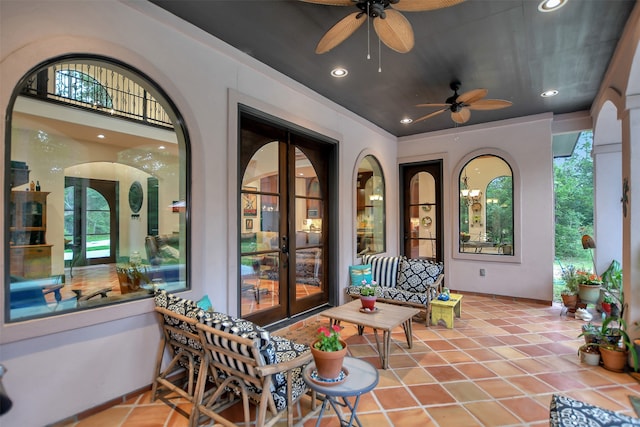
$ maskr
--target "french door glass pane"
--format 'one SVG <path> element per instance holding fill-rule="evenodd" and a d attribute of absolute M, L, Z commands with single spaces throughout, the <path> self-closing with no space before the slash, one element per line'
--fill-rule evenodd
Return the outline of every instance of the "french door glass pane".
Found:
<path fill-rule="evenodd" d="M 249 162 L 243 177 L 241 195 L 241 254 L 240 281 L 241 315 L 244 316 L 280 305 L 279 297 L 280 275 L 280 237 L 279 226 L 280 222 L 279 165 L 278 152 L 279 142 L 275 141 L 263 146 L 255 153 Z"/>
<path fill-rule="evenodd" d="M 436 190 L 434 177 L 430 174 L 426 172 L 420 172 L 411 177 L 410 188 L 410 207 L 409 205 L 411 228 L 411 243 L 410 248 L 411 254 L 411 258 L 420 258 L 435 259 L 436 255 L 436 239 L 437 235 L 436 224 L 437 222 L 435 205 L 436 201 Z"/>

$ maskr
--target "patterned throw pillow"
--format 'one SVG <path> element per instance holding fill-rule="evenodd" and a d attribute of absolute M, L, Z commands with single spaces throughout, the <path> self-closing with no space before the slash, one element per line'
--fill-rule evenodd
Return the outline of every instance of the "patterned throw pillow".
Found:
<path fill-rule="evenodd" d="M 443 271 L 443 267 L 441 263 L 433 263 L 427 260 L 417 259 L 406 259 L 401 264 L 397 288 L 408 291 L 418 293 L 422 293 L 426 291 L 429 285 L 434 283 Z"/>
<path fill-rule="evenodd" d="M 371 283 L 372 279 L 372 268 L 371 264 L 364 264 L 362 265 L 354 265 L 349 267 L 350 278 L 352 286 L 362 286 L 362 282 L 364 279 L 367 283 Z"/>
<path fill-rule="evenodd" d="M 398 278 L 398 270 L 400 262 L 403 257 L 395 256 L 397 257 L 385 257 L 370 255 L 365 255 L 362 259 L 362 264 L 371 264 L 373 280 L 377 282 L 379 286 L 388 287 L 396 287 Z"/>

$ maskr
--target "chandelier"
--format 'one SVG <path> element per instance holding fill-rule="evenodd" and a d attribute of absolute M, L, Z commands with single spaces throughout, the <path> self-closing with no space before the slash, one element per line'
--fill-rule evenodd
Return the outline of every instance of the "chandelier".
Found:
<path fill-rule="evenodd" d="M 462 179 L 460 186 L 460 195 L 461 199 L 465 201 L 468 206 L 470 206 L 474 203 L 478 202 L 482 195 L 482 190 L 470 188 L 468 181 L 468 178 L 466 174 L 466 169 L 465 174 Z"/>

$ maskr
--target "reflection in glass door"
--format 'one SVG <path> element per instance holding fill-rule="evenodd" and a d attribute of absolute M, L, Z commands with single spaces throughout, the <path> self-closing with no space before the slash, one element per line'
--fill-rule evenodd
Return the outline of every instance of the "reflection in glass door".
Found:
<path fill-rule="evenodd" d="M 118 183 L 110 181 L 66 177 L 65 182 L 64 215 L 65 265 L 71 267 L 71 276 L 73 267 L 78 266 L 108 263 L 115 263 L 115 256 L 117 221 L 115 198 Z"/>
<path fill-rule="evenodd" d="M 442 237 L 441 171 L 442 163 L 438 161 L 415 165 L 401 165 L 401 174 L 403 193 L 403 201 L 404 213 L 403 217 L 404 237 L 404 255 L 410 258 L 419 258 L 439 262 L 443 261 Z"/>
<path fill-rule="evenodd" d="M 332 157 L 333 145 L 294 133 L 286 128 L 244 115 L 241 119 L 240 164 L 242 176 L 239 207 L 240 251 L 239 294 L 241 316 L 262 324 L 269 324 L 290 317 L 327 302 L 329 294 L 326 271 L 328 267 L 326 231 L 328 227 L 327 215 L 329 191 L 328 166 Z"/>

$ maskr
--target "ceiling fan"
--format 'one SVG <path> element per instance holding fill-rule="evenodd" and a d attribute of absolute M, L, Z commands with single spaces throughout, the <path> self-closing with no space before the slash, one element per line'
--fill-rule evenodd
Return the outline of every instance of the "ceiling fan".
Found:
<path fill-rule="evenodd" d="M 360 10 L 350 14 L 335 24 L 332 28 L 328 30 L 319 42 L 315 51 L 318 54 L 326 53 L 344 41 L 358 29 L 370 16 L 373 20 L 374 28 L 381 41 L 390 48 L 400 53 L 410 52 L 414 45 L 414 34 L 410 23 L 399 11 L 408 12 L 433 10 L 453 6 L 465 0 L 300 0 L 304 2 L 335 6 L 355 6 Z"/>
<path fill-rule="evenodd" d="M 488 89 L 475 89 L 459 95 L 457 91 L 460 87 L 461 83 L 457 81 L 450 83 L 450 88 L 455 92 L 452 96 L 446 99 L 445 103 L 440 103 L 418 104 L 417 107 L 443 107 L 441 109 L 421 117 L 413 121 L 413 123 L 419 122 L 430 118 L 440 114 L 448 110 L 451 111 L 451 117 L 453 121 L 459 124 L 466 123 L 470 118 L 471 114 L 471 110 L 493 110 L 505 108 L 511 106 L 512 102 L 504 100 L 492 99 L 483 99 L 488 93 Z"/>

